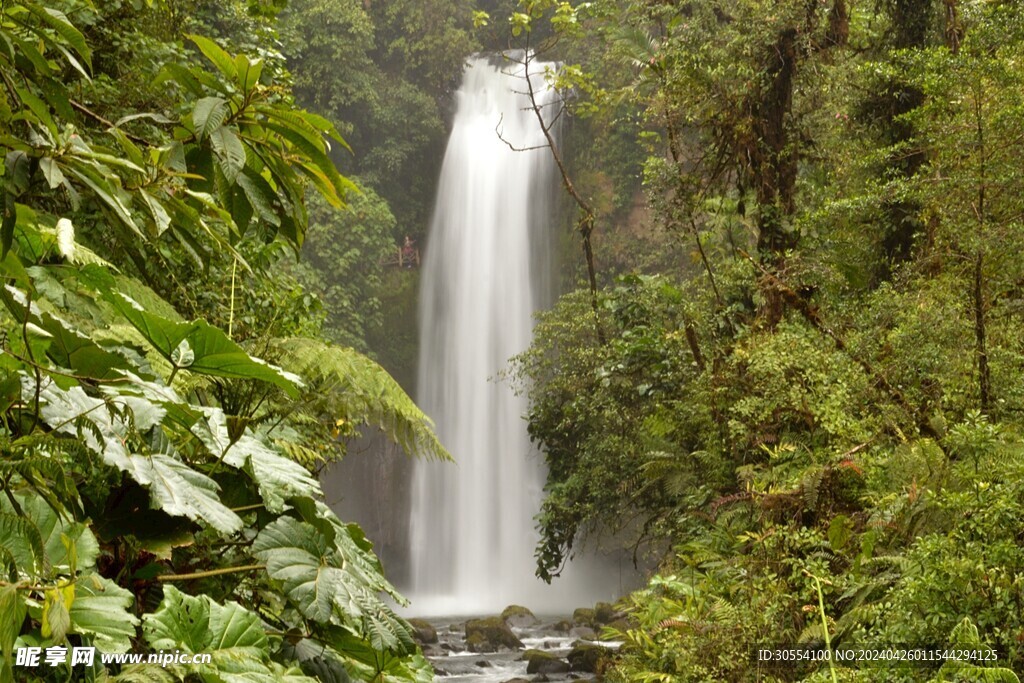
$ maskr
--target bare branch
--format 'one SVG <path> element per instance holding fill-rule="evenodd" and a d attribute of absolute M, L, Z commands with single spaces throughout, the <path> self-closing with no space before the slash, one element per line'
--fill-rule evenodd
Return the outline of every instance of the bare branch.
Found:
<path fill-rule="evenodd" d="M 495 127 L 495 132 L 501 142 L 508 146 L 512 151 L 519 152 L 524 152 L 548 148 L 547 145 L 538 145 L 526 147 L 517 147 L 504 137 L 502 132 L 500 129 L 503 122 L 503 113 Z"/>

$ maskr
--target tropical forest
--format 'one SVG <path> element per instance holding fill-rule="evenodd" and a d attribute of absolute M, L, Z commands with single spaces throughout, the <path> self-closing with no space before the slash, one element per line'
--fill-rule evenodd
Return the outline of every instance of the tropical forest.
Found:
<path fill-rule="evenodd" d="M 945 681 L 1018 683 L 1024 672 L 1024 2 L 1004 0 L 0 0 L 0 683 L 408 683 Z"/>

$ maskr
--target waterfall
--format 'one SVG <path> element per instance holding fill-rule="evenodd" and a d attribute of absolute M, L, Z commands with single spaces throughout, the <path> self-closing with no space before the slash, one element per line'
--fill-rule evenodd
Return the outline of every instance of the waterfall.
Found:
<path fill-rule="evenodd" d="M 411 584 L 407 590 L 415 614 L 455 615 L 493 613 L 511 603 L 524 604 L 544 614 L 594 602 L 583 586 L 547 585 L 534 577 L 535 515 L 539 510 L 545 473 L 541 457 L 530 444 L 525 425 L 526 399 L 496 377 L 513 357 L 530 344 L 534 312 L 549 296 L 548 258 L 558 180 L 552 158 L 528 99 L 522 65 L 480 57 L 470 58 L 457 99 L 457 109 L 442 168 L 423 268 L 420 313 L 419 404 L 434 420 L 439 436 L 458 464 L 416 463 L 411 516 Z M 544 85 L 544 63 L 531 63 L 531 78 L 539 102 L 551 105 L 557 95 Z M 554 114 L 553 105 L 542 110 Z"/>

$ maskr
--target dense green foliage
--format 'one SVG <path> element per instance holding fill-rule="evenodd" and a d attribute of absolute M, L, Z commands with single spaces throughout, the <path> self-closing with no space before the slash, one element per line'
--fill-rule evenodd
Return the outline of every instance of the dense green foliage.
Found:
<path fill-rule="evenodd" d="M 346 145 L 331 121 L 294 105 L 282 57 L 272 49 L 274 7 L 267 4 L 111 3 L 101 8 L 78 2 L 41 4 L 24 0 L 0 8 L 0 135 L 4 152 L 0 265 L 3 326 L 0 381 L 0 680 L 430 681 L 433 673 L 387 600 L 401 602 L 359 526 L 343 523 L 325 504 L 315 470 L 344 451 L 344 439 L 364 424 L 377 425 L 412 454 L 447 459 L 427 420 L 387 373 L 364 355 L 321 339 L 321 304 L 281 267 L 311 233 L 320 241 L 366 216 L 386 224 L 388 212 L 370 192 L 352 201 L 355 213 L 336 216 L 356 190 L 331 161 L 330 148 Z M 103 653 L 160 651 L 211 654 L 212 662 L 199 665 L 70 665 L 15 668 L 12 652 L 29 646 L 93 646 Z M 310 229 L 307 194 L 318 222 Z M 344 328 L 355 343 L 363 331 Z"/>
<path fill-rule="evenodd" d="M 1024 573 L 1022 535 L 1022 263 L 1024 198 L 1023 16 L 1018 3 L 897 0 L 876 5 L 732 0 L 686 3 L 595 2 L 577 5 L 540 0 L 521 3 L 511 31 L 519 40 L 567 61 L 556 81 L 574 87 L 572 137 L 592 141 L 568 159 L 569 178 L 599 225 L 592 244 L 602 285 L 596 293 L 573 291 L 539 321 L 534 346 L 515 363 L 530 398 L 529 432 L 546 454 L 550 477 L 539 523 L 538 573 L 553 577 L 587 534 L 608 533 L 659 561 L 660 573 L 628 600 L 636 623 L 609 678 L 622 681 L 745 680 L 1014 680 L 1024 669 Z M 764 667 L 754 659 L 758 646 L 825 643 L 874 647 L 982 643 L 999 648 L 1001 667 L 880 663 Z M 638 216 L 621 197 L 636 182 L 622 169 L 642 166 L 648 213 Z"/>

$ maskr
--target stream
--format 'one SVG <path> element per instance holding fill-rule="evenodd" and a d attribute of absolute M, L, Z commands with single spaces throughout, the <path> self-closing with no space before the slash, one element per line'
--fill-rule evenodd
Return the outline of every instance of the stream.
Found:
<path fill-rule="evenodd" d="M 586 649 L 600 648 L 612 650 L 620 645 L 616 642 L 599 642 L 593 639 L 594 631 L 585 627 L 571 627 L 571 617 L 540 617 L 533 625 L 511 626 L 510 630 L 524 644 L 522 649 L 499 648 L 498 652 L 487 646 L 480 652 L 470 651 L 467 646 L 466 617 L 434 618 L 427 620 L 411 620 L 421 625 L 428 623 L 436 635 L 436 641 L 430 636 L 421 639 L 423 650 L 436 672 L 435 681 L 442 683 L 519 683 L 575 681 L 596 681 L 594 672 L 586 670 L 592 668 L 592 659 L 586 661 L 579 655 Z M 539 651 L 546 655 L 535 666 L 541 670 L 528 671 L 529 662 L 523 656 L 530 651 Z"/>

